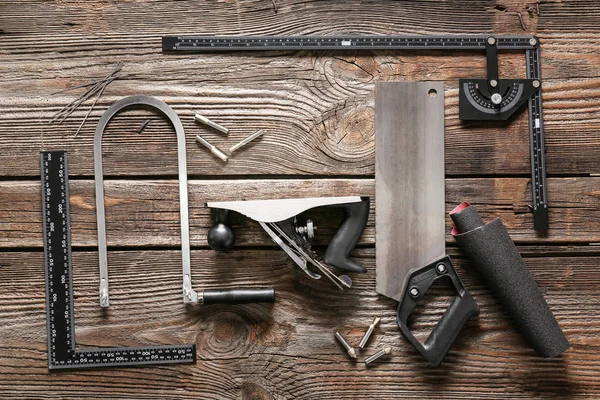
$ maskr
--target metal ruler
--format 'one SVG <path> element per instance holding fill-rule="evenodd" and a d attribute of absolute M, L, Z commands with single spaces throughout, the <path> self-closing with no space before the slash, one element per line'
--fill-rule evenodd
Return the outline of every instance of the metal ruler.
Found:
<path fill-rule="evenodd" d="M 534 228 L 540 232 L 546 232 L 548 227 L 547 185 L 545 159 L 544 130 L 543 123 L 542 103 L 541 90 L 538 93 L 530 98 L 528 107 L 529 113 L 530 151 L 530 158 L 533 204 Z M 540 50 L 539 46 L 536 48 L 526 50 L 527 68 L 527 78 L 537 79 L 541 79 Z"/>
<path fill-rule="evenodd" d="M 361 49 L 370 50 L 397 50 L 401 49 L 434 50 L 485 50 L 487 36 L 446 37 L 438 36 L 417 36 L 413 37 L 397 36 L 248 36 L 166 36 L 162 38 L 162 45 L 163 51 L 213 52 L 218 51 L 278 50 L 357 50 Z M 499 49 L 516 49 L 525 50 L 535 47 L 530 44 L 531 36 L 497 36 Z"/>
<path fill-rule="evenodd" d="M 76 349 L 74 323 L 71 249 L 67 152 L 61 151 L 53 151 L 40 153 L 42 193 L 42 207 L 46 288 L 48 343 L 48 361 L 50 370 L 100 367 L 127 366 L 178 363 L 194 363 L 196 359 L 196 344 L 188 345 L 103 348 L 86 348 Z"/>
<path fill-rule="evenodd" d="M 162 51 L 182 53 L 189 52 L 201 53 L 244 51 L 288 51 L 311 50 L 348 50 L 352 51 L 363 50 L 431 50 L 476 51 L 486 52 L 489 48 L 488 43 L 489 36 L 416 36 L 412 37 L 400 36 L 233 36 L 189 36 L 166 36 L 162 38 Z M 544 140 L 541 88 L 537 88 L 529 99 L 529 116 L 531 171 L 533 198 L 534 229 L 542 234 L 548 230 L 548 218 Z M 539 40 L 534 36 L 494 36 L 496 41 L 495 45 L 498 50 L 521 50 L 525 52 L 527 75 L 528 79 L 541 81 L 540 56 Z M 481 99 L 475 98 L 472 103 L 477 104 Z"/>

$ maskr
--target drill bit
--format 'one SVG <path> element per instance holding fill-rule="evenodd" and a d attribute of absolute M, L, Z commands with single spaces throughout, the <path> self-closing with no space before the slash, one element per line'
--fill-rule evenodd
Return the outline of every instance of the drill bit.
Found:
<path fill-rule="evenodd" d="M 201 144 L 205 146 L 207 148 L 215 155 L 223 161 L 226 163 L 229 157 L 226 155 L 220 150 L 215 146 L 211 144 L 200 136 L 196 134 L 196 141 Z"/>
<path fill-rule="evenodd" d="M 338 332 L 336 330 L 335 335 L 336 339 L 340 342 L 347 351 L 348 355 L 353 358 L 357 358 L 357 356 L 354 348 L 352 348 L 342 335 Z"/>
<path fill-rule="evenodd" d="M 122 69 L 123 63 L 118 63 L 114 68 L 112 72 L 104 78 L 86 85 L 79 85 L 80 87 L 93 86 L 77 99 L 66 105 L 58 112 L 54 115 L 50 122 L 53 122 L 62 117 L 59 121 L 60 124 L 83 103 L 96 94 L 101 91 L 113 81 L 122 76 L 117 73 Z M 55 93 L 61 93 L 61 91 Z"/>
<path fill-rule="evenodd" d="M 385 347 L 374 354 L 366 358 L 364 362 L 367 365 L 387 354 L 391 354 L 393 348 L 389 347 Z"/>
<path fill-rule="evenodd" d="M 264 131 L 261 129 L 256 132 L 245 138 L 241 141 L 230 148 L 230 152 L 233 152 L 243 146 L 249 143 L 255 139 L 263 135 Z"/>
<path fill-rule="evenodd" d="M 380 317 L 375 317 L 373 321 L 368 328 L 360 342 L 359 347 L 359 349 L 363 349 L 366 345 L 366 344 L 370 337 L 373 331 L 376 326 L 380 321 Z"/>
<path fill-rule="evenodd" d="M 215 129 L 225 134 L 226 135 L 228 135 L 229 131 L 229 129 L 217 123 L 212 121 L 206 117 L 196 112 L 194 117 L 195 121 L 202 123 Z"/>
<path fill-rule="evenodd" d="M 77 136 L 81 130 L 91 113 L 97 102 L 100 98 L 104 92 L 104 91 L 110 82 L 111 81 L 106 81 L 108 82 L 104 83 L 97 96 L 88 110 L 88 111 L 85 116 L 78 128 L 74 136 Z"/>

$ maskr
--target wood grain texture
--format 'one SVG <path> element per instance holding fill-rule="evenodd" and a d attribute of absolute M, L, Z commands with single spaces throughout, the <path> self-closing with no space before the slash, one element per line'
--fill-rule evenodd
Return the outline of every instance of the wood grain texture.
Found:
<path fill-rule="evenodd" d="M 596 399 L 600 397 L 600 285 L 597 272 L 600 265 L 600 243 L 600 179 L 588 175 L 600 172 L 600 3 L 592 0 L 540 0 L 537 14 L 532 0 L 490 1 L 276 0 L 277 13 L 271 0 L 176 1 L 162 0 L 76 0 L 19 2 L 0 0 L 0 399 L 68 398 L 181 399 Z M 206 200 L 374 194 L 374 84 L 379 81 L 444 80 L 445 88 L 446 209 L 468 199 L 487 220 L 500 215 L 573 346 L 561 358 L 546 360 L 537 358 L 448 235 L 445 242 L 461 277 L 482 308 L 481 315 L 469 323 L 441 367 L 429 367 L 400 334 L 394 318 L 395 303 L 375 294 L 374 207 L 355 256 L 370 272 L 354 277 L 354 288 L 340 294 L 329 283 L 308 279 L 253 222 L 236 215 L 232 221 L 240 241 L 231 253 L 217 254 L 206 247 L 206 232 L 211 223 Z M 162 55 L 159 37 L 166 34 L 274 35 L 275 34 L 536 34 L 541 40 L 544 112 L 549 183 L 550 233 L 539 238 L 533 230 L 529 173 L 529 140 L 526 111 L 507 124 L 461 123 L 458 119 L 458 78 L 485 76 L 485 59 L 479 54 L 434 52 L 315 52 L 244 54 Z M 69 151 L 77 342 L 82 345 L 198 344 L 198 363 L 190 365 L 48 373 L 39 184 L 39 150 Z M 275 286 L 278 300 L 274 305 L 184 307 L 180 298 L 181 266 L 175 134 L 165 118 L 146 110 L 128 110 L 111 122 L 103 142 L 112 305 L 105 315 L 97 304 L 97 264 L 93 177 L 92 135 L 99 117 L 116 100 L 134 94 L 153 95 L 167 102 L 180 115 L 187 134 L 193 285 L 195 289 L 242 286 Z M 109 86 L 77 138 L 72 137 L 88 108 L 82 107 L 61 125 L 47 123 L 51 116 L 80 93 L 74 91 L 51 96 L 51 92 L 106 76 L 116 62 L 123 62 L 127 76 Z M 369 368 L 348 360 L 332 335 L 336 329 L 357 344 L 374 314 L 382 317 L 366 353 L 392 345 L 394 356 Z M 448 299 L 445 289 L 438 287 L 414 315 L 413 328 L 420 338 L 439 320 Z M 260 127 L 268 132 L 262 139 L 238 153 L 225 165 L 192 141 L 198 133 L 224 150 Z M 313 214 L 318 227 L 316 245 L 321 252 L 342 214 L 320 211 Z M 524 59 L 521 53 L 500 53 L 500 77 L 524 77 Z M 195 109 L 232 129 L 228 139 L 192 121 Z M 140 136 L 135 131 L 148 117 L 153 121 Z"/>
<path fill-rule="evenodd" d="M 109 246 L 176 246 L 180 244 L 179 207 L 179 190 L 177 181 L 132 181 L 114 180 L 105 182 L 105 200 L 107 223 L 107 238 Z M 351 195 L 373 195 L 373 181 L 364 179 L 314 180 L 289 180 L 242 180 L 188 181 L 191 244 L 195 246 L 207 246 L 206 239 L 207 230 L 213 225 L 211 210 L 203 205 L 208 201 Z M 5 182 L 6 189 L 0 192 L 8 196 L 0 204 L 17 206 L 19 210 L 6 210 L 6 220 L 18 224 L 5 227 L 7 248 L 20 244 L 41 247 L 41 215 L 40 206 L 32 209 L 30 199 L 40 197 L 39 184 L 31 182 Z M 97 246 L 93 181 L 71 181 L 72 242 L 77 246 Z M 239 245 L 267 245 L 272 243 L 259 225 L 240 215 L 233 215 L 232 224 L 237 233 Z M 322 210 L 316 214 L 321 232 L 331 234 L 339 221 L 328 220 L 327 211 Z M 364 238 L 370 237 L 373 243 L 373 228 Z M 342 212 L 333 215 L 340 221 Z M 375 218 L 371 212 L 371 228 Z M 78 232 L 77 225 L 84 228 Z M 18 198 L 27 199 L 21 202 Z"/>
<path fill-rule="evenodd" d="M 543 360 L 535 356 L 477 275 L 456 251 L 451 252 L 459 273 L 481 307 L 482 315 L 470 322 L 441 367 L 429 367 L 400 335 L 395 323 L 394 302 L 375 294 L 374 249 L 362 249 L 357 254 L 370 271 L 355 278 L 355 287 L 345 294 L 333 289 L 327 283 L 308 279 L 278 250 L 249 250 L 216 255 L 213 251 L 192 251 L 194 288 L 248 285 L 274 285 L 278 294 L 278 302 L 271 308 L 260 305 L 195 307 L 186 309 L 181 302 L 179 253 L 172 251 L 114 252 L 113 257 L 119 267 L 111 270 L 111 307 L 105 315 L 96 302 L 97 257 L 94 252 L 75 252 L 73 256 L 76 324 L 76 339 L 80 345 L 122 345 L 193 342 L 197 344 L 199 360 L 196 365 L 71 372 L 49 374 L 46 369 L 44 295 L 44 283 L 39 271 L 43 261 L 41 252 L 4 253 L 0 272 L 0 317 L 12 323 L 1 325 L 0 386 L 6 394 L 34 396 L 43 390 L 71 398 L 109 394 L 126 397 L 237 398 L 265 393 L 266 398 L 317 398 L 334 399 L 407 396 L 411 398 L 439 398 L 440 393 L 453 398 L 564 398 L 595 393 L 600 388 L 596 378 L 600 372 L 596 358 L 600 345 L 600 315 L 596 256 L 575 253 L 547 257 L 541 249 L 526 258 L 526 262 L 574 347 L 559 359 Z M 350 361 L 333 338 L 333 331 L 340 330 L 353 344 L 359 341 L 372 314 L 384 318 L 367 349 L 367 355 L 383 346 L 392 346 L 395 352 L 390 359 L 366 370 L 364 364 Z M 413 330 L 418 333 L 431 329 L 443 311 L 440 301 L 435 301 L 416 315 Z M 25 392 L 13 385 L 23 384 Z"/>
<path fill-rule="evenodd" d="M 72 39 L 51 41 L 41 54 L 38 47 L 22 47 L 27 36 L 4 35 L 3 48 L 7 61 L 0 66 L 0 130 L 6 133 L 7 140 L 0 143 L 0 174 L 37 176 L 37 161 L 32 155 L 41 149 L 66 148 L 71 154 L 72 175 L 89 175 L 93 174 L 92 139 L 96 121 L 109 106 L 123 96 L 142 93 L 157 96 L 172 106 L 182 118 L 188 137 L 188 172 L 195 176 L 260 174 L 279 175 L 372 175 L 374 170 L 373 90 L 375 82 L 390 80 L 446 80 L 446 137 L 447 171 L 448 175 L 505 174 L 527 176 L 529 163 L 527 117 L 524 111 L 510 124 L 461 123 L 458 119 L 458 78 L 485 75 L 485 61 L 482 55 L 463 53 L 421 52 L 399 53 L 392 52 L 350 53 L 319 52 L 242 54 L 163 55 L 160 50 L 160 36 L 127 36 L 112 35 L 101 41 L 95 37 L 74 35 Z M 600 48 L 592 35 L 567 36 L 541 33 L 547 154 L 549 174 L 598 173 L 600 117 L 597 106 L 600 102 Z M 108 129 L 104 145 L 105 172 L 110 175 L 159 175 L 176 173 L 176 150 L 174 134 L 166 121 L 155 123 L 140 136 L 134 132 L 149 113 L 130 111 L 115 120 Z M 61 125 L 47 123 L 53 114 L 75 97 L 75 93 L 49 96 L 54 91 L 108 74 L 112 64 L 123 61 L 128 78 L 112 83 L 78 137 L 72 137 L 88 109 L 82 107 Z M 225 165 L 215 162 L 215 157 L 192 141 L 195 134 L 201 134 L 219 147 L 227 148 L 259 127 L 268 131 L 262 141 L 238 154 Z M 501 54 L 500 76 L 524 77 L 523 54 Z M 192 121 L 195 109 L 232 129 L 231 138 L 226 138 Z M 11 145 L 17 140 L 21 143 L 18 149 Z"/>
<path fill-rule="evenodd" d="M 600 243 L 600 178 L 595 177 L 549 178 L 550 220 L 552 228 L 547 236 L 538 236 L 532 228 L 530 180 L 523 178 L 466 178 L 446 180 L 446 214 L 463 201 L 469 201 L 487 222 L 498 216 L 502 218 L 512 237 L 518 243 L 581 244 Z M 180 246 L 178 182 L 174 180 L 158 181 L 106 180 L 105 195 L 108 245 L 115 247 L 162 246 Z M 371 197 L 371 211 L 366 229 L 359 243 L 363 245 L 373 245 L 375 238 L 374 179 L 247 180 L 189 180 L 189 195 L 190 238 L 192 246 L 207 246 L 206 235 L 213 223 L 211 210 L 203 205 L 209 201 L 238 200 L 256 200 L 274 198 L 296 198 L 320 196 L 351 196 L 362 195 Z M 25 247 L 42 247 L 40 190 L 38 182 L 11 181 L 0 183 L 0 225 L 2 229 L 0 247 L 10 248 Z M 97 246 L 96 217 L 94 198 L 94 181 L 74 179 L 71 183 L 72 238 L 74 247 Z M 237 235 L 237 246 L 275 246 L 257 223 L 237 213 L 232 213 L 231 223 Z M 323 245 L 329 242 L 343 216 L 342 211 L 316 209 L 306 213 L 319 226 L 314 243 Z M 455 243 L 450 234 L 452 220 L 446 216 L 446 243 Z"/>
<path fill-rule="evenodd" d="M 0 87 L 0 130 L 6 134 L 6 140 L 0 143 L 0 173 L 9 176 L 36 176 L 38 167 L 34 154 L 42 149 L 65 148 L 71 155 L 72 175 L 93 175 L 92 137 L 99 117 L 113 103 L 124 96 L 142 93 L 157 96 L 173 107 L 181 117 L 187 136 L 188 171 L 193 176 L 272 175 L 374 175 L 374 111 L 373 90 L 375 81 L 446 79 L 446 137 L 447 173 L 451 175 L 498 174 L 527 176 L 529 161 L 527 115 L 522 111 L 511 124 L 462 123 L 458 119 L 458 78 L 484 74 L 484 58 L 476 55 L 408 54 L 398 57 L 391 53 L 376 56 L 323 53 L 294 56 L 280 54 L 232 57 L 225 55 L 170 56 L 155 52 L 150 56 L 114 58 L 102 53 L 90 52 L 77 61 L 74 71 L 55 70 L 72 58 L 67 54 L 57 60 L 39 62 L 29 68 L 43 71 L 43 77 L 25 75 L 16 81 L 8 70 Z M 559 66 L 561 78 L 549 78 L 547 65 L 562 64 L 563 53 L 557 53 L 558 60 L 544 60 L 544 96 L 548 173 L 562 175 L 598 172 L 600 131 L 600 74 L 598 70 L 581 72 L 591 78 L 567 78 L 573 71 L 573 65 Z M 105 173 L 109 175 L 151 175 L 176 174 L 176 145 L 174 131 L 159 115 L 132 110 L 116 118 L 107 129 L 103 145 Z M 62 124 L 49 124 L 50 117 L 78 94 L 48 95 L 52 92 L 106 74 L 116 61 L 123 61 L 133 77 L 114 82 L 107 90 L 77 138 L 73 136 L 88 109 L 84 106 Z M 241 151 L 225 165 L 194 142 L 194 135 L 200 134 L 218 147 L 226 149 L 259 128 L 268 132 L 258 143 Z M 232 129 L 230 137 L 225 138 L 214 131 L 193 121 L 194 109 Z M 516 76 L 524 73 L 522 56 L 510 55 L 512 68 L 501 68 L 501 73 Z M 141 136 L 136 133 L 137 127 L 149 116 L 158 119 Z M 593 53 L 581 63 L 600 63 L 597 55 Z M 106 61 L 99 65 L 86 64 L 91 56 Z M 23 61 L 17 60 L 5 68 L 23 68 Z M 77 78 L 49 78 L 57 74 L 81 76 Z M 156 36 L 152 44 L 160 45 L 160 38 Z"/>

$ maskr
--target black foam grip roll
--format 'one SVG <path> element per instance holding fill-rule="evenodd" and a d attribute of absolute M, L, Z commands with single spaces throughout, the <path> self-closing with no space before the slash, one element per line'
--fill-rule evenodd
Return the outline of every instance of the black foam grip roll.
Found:
<path fill-rule="evenodd" d="M 240 288 L 236 289 L 210 289 L 202 292 L 203 304 L 235 304 L 258 303 L 274 303 L 275 299 L 275 292 L 274 288 Z"/>
<path fill-rule="evenodd" d="M 450 213 L 455 225 L 452 233 L 465 255 L 479 271 L 498 299 L 514 321 L 537 354 L 543 357 L 555 357 L 568 349 L 570 345 L 518 251 L 501 220 L 497 218 L 486 225 L 474 208 L 464 202 Z"/>

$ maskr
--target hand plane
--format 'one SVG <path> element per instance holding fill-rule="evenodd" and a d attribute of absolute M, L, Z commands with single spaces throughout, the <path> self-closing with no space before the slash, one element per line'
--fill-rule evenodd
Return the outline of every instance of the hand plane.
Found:
<path fill-rule="evenodd" d="M 299 267 L 309 276 L 314 279 L 319 279 L 324 275 L 342 290 L 351 287 L 352 281 L 348 275 L 337 275 L 328 268 L 327 263 L 343 271 L 365 273 L 367 269 L 348 257 L 356 245 L 365 228 L 369 212 L 369 197 L 351 196 L 352 197 L 335 197 L 265 200 L 210 202 L 205 205 L 215 210 L 215 225 L 209 230 L 207 239 L 211 248 L 218 251 L 227 251 L 235 244 L 235 235 L 229 224 L 229 212 L 234 211 L 244 215 L 258 222 L 274 242 L 278 244 Z M 324 206 L 340 208 L 345 212 L 345 217 L 325 252 L 321 262 L 311 247 L 310 241 L 314 236 L 315 226 L 309 218 L 301 225 L 297 215 L 311 209 Z M 320 272 L 315 272 L 308 268 L 308 264 L 312 265 Z"/>

